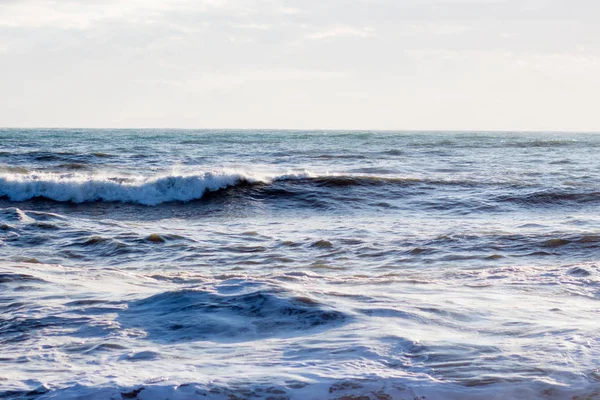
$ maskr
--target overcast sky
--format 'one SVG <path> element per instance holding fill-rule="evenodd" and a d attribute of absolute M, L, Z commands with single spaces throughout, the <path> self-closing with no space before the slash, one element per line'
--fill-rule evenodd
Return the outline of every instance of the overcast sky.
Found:
<path fill-rule="evenodd" d="M 283 128 L 505 130 L 600 130 L 600 1 L 596 0 L 115 0 L 0 0 L 0 126 L 15 127 Z"/>

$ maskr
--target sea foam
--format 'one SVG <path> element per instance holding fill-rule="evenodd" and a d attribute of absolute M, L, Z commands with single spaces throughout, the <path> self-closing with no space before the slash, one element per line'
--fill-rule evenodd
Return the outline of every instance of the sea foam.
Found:
<path fill-rule="evenodd" d="M 219 170 L 192 174 L 160 175 L 150 177 L 138 176 L 115 176 L 95 174 L 80 174 L 74 173 L 62 174 L 54 173 L 0 174 L 0 197 L 7 197 L 12 201 L 23 201 L 35 198 L 44 198 L 62 202 L 70 202 L 79 203 L 101 201 L 108 201 L 140 204 L 145 205 L 157 205 L 164 202 L 177 201 L 185 202 L 200 199 L 206 192 L 220 190 L 242 183 L 268 183 L 275 180 L 303 178 L 308 177 L 308 172 L 281 174 L 260 174 L 248 172 L 231 170 Z"/>

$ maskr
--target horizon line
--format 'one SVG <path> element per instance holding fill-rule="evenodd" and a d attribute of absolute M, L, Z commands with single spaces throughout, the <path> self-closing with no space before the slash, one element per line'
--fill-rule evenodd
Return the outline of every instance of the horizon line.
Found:
<path fill-rule="evenodd" d="M 332 132 L 384 132 L 443 133 L 582 133 L 599 134 L 600 130 L 572 129 L 574 130 L 556 129 L 551 130 L 547 129 L 438 129 L 405 129 L 351 128 L 233 128 L 203 128 L 147 127 L 92 127 L 38 126 L 22 127 L 16 126 L 0 126 L 0 130 L 62 130 L 122 130 L 120 131 L 133 130 L 160 131 L 161 130 L 184 131 L 276 131 L 303 132 L 327 131 Z"/>

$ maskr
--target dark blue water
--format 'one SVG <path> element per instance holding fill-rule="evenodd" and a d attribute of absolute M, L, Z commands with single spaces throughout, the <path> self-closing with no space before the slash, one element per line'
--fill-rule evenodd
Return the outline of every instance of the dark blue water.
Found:
<path fill-rule="evenodd" d="M 372 399 L 429 399 L 586 398 L 600 391 L 599 352 L 600 248 L 600 135 L 571 133 L 244 131 L 88 130 L 0 130 L 0 398 L 182 399 L 213 398 Z"/>

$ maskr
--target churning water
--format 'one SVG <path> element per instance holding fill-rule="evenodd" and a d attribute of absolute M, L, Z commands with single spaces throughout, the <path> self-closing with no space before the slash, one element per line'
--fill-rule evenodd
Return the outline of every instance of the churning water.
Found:
<path fill-rule="evenodd" d="M 0 130 L 0 398 L 11 399 L 213 399 L 591 399 L 600 397 L 600 135 L 555 133 L 347 132 L 311 131 L 21 130 Z"/>

